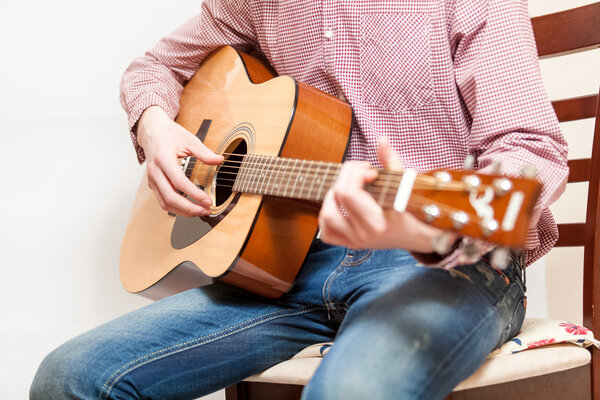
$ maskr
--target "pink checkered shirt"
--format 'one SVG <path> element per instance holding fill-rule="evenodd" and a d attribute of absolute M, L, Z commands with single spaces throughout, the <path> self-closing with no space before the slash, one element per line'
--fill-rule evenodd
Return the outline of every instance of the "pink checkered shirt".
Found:
<path fill-rule="evenodd" d="M 264 54 L 278 73 L 287 75 L 348 101 L 356 114 L 348 156 L 349 160 L 366 160 L 379 167 L 376 153 L 377 137 L 386 135 L 406 167 L 422 171 L 443 168 L 460 169 L 467 154 L 475 156 L 477 170 L 489 171 L 494 160 L 502 161 L 504 173 L 517 175 L 525 162 L 537 166 L 537 177 L 543 184 L 543 191 L 536 208 L 537 226 L 529 231 L 526 255 L 529 264 L 552 248 L 558 236 L 556 225 L 548 207 L 563 191 L 568 174 L 566 161 L 567 145 L 559 130 L 558 123 L 541 82 L 535 43 L 525 0 L 416 0 L 394 1 L 352 0 L 208 0 L 202 3 L 201 13 L 162 40 L 144 56 L 134 60 L 123 77 L 121 101 L 128 114 L 133 139 L 140 162 L 144 160 L 143 150 L 137 145 L 134 127 L 142 112 L 151 105 L 160 105 L 172 118 L 176 116 L 183 83 L 193 75 L 206 55 L 222 44 L 231 44 L 243 50 L 257 49 Z M 438 264 L 447 268 L 461 262 L 458 248 Z"/>

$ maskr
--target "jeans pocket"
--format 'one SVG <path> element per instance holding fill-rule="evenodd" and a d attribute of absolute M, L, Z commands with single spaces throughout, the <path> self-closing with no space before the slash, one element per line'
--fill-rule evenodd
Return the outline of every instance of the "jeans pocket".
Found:
<path fill-rule="evenodd" d="M 431 71 L 430 22 L 429 15 L 424 13 L 379 13 L 360 15 L 360 76 L 363 101 L 367 104 L 375 106 L 394 112 L 419 108 L 432 102 L 434 98 L 434 91 Z"/>

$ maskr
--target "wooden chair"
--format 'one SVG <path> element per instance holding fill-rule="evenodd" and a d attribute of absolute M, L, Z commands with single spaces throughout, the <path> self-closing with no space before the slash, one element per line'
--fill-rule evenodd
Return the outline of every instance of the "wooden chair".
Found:
<path fill-rule="evenodd" d="M 581 351 L 577 346 L 567 344 L 556 347 L 550 346 L 502 357 L 502 362 L 483 366 L 471 377 L 459 385 L 447 399 L 457 400 L 478 399 L 581 399 L 600 399 L 600 350 L 592 346 L 591 357 L 586 349 L 577 361 L 566 365 L 567 354 L 574 349 Z M 586 222 L 580 223 L 559 224 L 560 238 L 556 246 L 584 246 L 583 315 L 584 325 L 594 332 L 596 338 L 600 338 L 600 307 L 594 307 L 600 304 L 600 241 L 597 237 L 600 226 L 600 218 L 598 205 L 600 194 L 600 110 L 598 102 L 599 94 L 561 100 L 552 102 L 560 122 L 564 122 L 596 117 L 591 158 L 569 160 L 570 170 L 569 183 L 589 181 Z M 554 57 L 600 47 L 600 1 L 593 4 L 561 12 L 533 18 L 532 22 L 540 58 Z M 299 399 L 303 387 L 319 364 L 319 358 L 299 360 L 290 360 L 275 366 L 264 372 L 226 389 L 226 400 L 286 400 Z M 552 351 L 555 352 L 553 365 L 540 373 L 508 377 L 502 383 L 490 384 L 485 377 L 486 368 L 507 368 L 520 363 L 520 354 L 534 354 L 539 365 L 547 365 L 541 360 Z M 301 368 L 304 372 L 298 373 Z"/>

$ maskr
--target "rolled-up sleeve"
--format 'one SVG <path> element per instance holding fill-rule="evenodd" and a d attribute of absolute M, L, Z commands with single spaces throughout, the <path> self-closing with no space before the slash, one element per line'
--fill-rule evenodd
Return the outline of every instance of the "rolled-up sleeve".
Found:
<path fill-rule="evenodd" d="M 530 164 L 536 167 L 537 173 L 536 177 L 543 186 L 541 195 L 535 207 L 525 246 L 528 265 L 551 248 L 558 238 L 558 230 L 548 206 L 559 197 L 564 190 L 568 176 L 567 155 L 567 144 L 561 133 L 556 116 L 542 84 L 535 41 L 526 2 L 522 0 L 466 0 L 457 2 L 450 33 L 450 41 L 453 48 L 455 79 L 471 123 L 469 146 L 469 152 L 476 158 L 478 173 L 492 172 L 494 161 L 502 164 L 502 172 L 510 176 L 519 176 L 523 165 Z M 436 266 L 450 268 L 461 263 L 461 248 L 457 247 L 451 253 L 438 262 Z M 494 248 L 479 242 L 478 247 L 482 254 Z"/>
<path fill-rule="evenodd" d="M 134 60 L 127 69 L 121 81 L 121 104 L 127 113 L 131 137 L 140 163 L 145 159 L 143 149 L 138 145 L 135 129 L 136 124 L 144 110 L 153 105 L 162 107 L 171 118 L 175 118 L 179 110 L 179 103 L 184 83 L 192 77 L 205 57 L 218 47 L 225 44 L 247 49 L 256 47 L 256 37 L 248 4 L 243 0 L 208 0 L 202 3 L 201 13 L 164 38 L 153 48 L 143 56 Z"/>

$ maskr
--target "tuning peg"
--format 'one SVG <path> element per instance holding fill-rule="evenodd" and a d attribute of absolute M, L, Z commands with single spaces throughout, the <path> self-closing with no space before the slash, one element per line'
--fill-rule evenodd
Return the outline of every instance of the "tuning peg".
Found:
<path fill-rule="evenodd" d="M 423 207 L 423 211 L 425 215 L 425 220 L 430 223 L 436 219 L 440 216 L 440 212 L 439 207 L 433 204 L 432 205 L 428 205 Z"/>
<path fill-rule="evenodd" d="M 497 269 L 504 270 L 508 265 L 510 261 L 510 251 L 503 247 L 499 247 L 494 249 L 491 255 L 490 261 L 492 266 Z"/>
<path fill-rule="evenodd" d="M 500 160 L 493 160 L 492 163 L 492 173 L 498 175 L 502 174 L 502 164 Z"/>
<path fill-rule="evenodd" d="M 481 226 L 482 231 L 484 236 L 489 236 L 498 230 L 499 226 L 498 222 L 494 219 L 489 219 L 491 220 L 482 221 Z"/>
<path fill-rule="evenodd" d="M 471 170 L 473 167 L 475 160 L 474 156 L 470 155 L 467 155 L 463 163 L 463 169 L 466 170 Z"/>
<path fill-rule="evenodd" d="M 476 175 L 468 175 L 463 177 L 463 183 L 465 184 L 465 188 L 467 191 L 471 191 L 476 188 L 480 186 L 481 182 L 480 178 Z"/>
<path fill-rule="evenodd" d="M 467 264 L 473 263 L 479 260 L 481 255 L 479 250 L 475 242 L 472 241 L 467 243 L 461 243 L 460 248 L 461 249 L 460 262 Z"/>
<path fill-rule="evenodd" d="M 468 215 L 463 211 L 456 211 L 458 212 L 453 212 L 451 215 L 451 219 L 453 223 L 453 227 L 456 229 L 460 229 L 466 225 L 468 223 L 469 219 Z"/>
<path fill-rule="evenodd" d="M 498 178 L 493 180 L 492 185 L 494 189 L 494 191 L 497 196 L 501 196 L 505 194 L 512 189 L 512 183 L 509 179 L 505 178 Z"/>
<path fill-rule="evenodd" d="M 435 252 L 440 255 L 444 255 L 448 253 L 451 249 L 453 244 L 454 235 L 447 233 L 443 233 L 433 237 L 431 241 L 432 246 Z"/>
<path fill-rule="evenodd" d="M 529 179 L 533 179 L 535 178 L 537 173 L 537 169 L 531 164 L 524 164 L 521 169 L 521 175 L 525 178 Z"/>
<path fill-rule="evenodd" d="M 434 178 L 436 179 L 436 184 L 437 186 L 441 186 L 450 183 L 452 180 L 452 176 L 447 172 L 445 171 L 435 172 Z"/>

